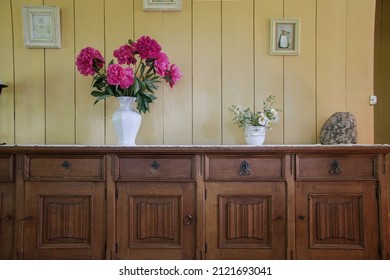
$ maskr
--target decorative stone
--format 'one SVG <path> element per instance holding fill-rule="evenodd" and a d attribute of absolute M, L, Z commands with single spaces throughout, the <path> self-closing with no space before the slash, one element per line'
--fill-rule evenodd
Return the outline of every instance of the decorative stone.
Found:
<path fill-rule="evenodd" d="M 356 120 L 353 114 L 349 112 L 336 112 L 326 121 L 321 129 L 320 134 L 320 143 L 325 145 L 340 144 L 357 144 L 357 127 Z"/>

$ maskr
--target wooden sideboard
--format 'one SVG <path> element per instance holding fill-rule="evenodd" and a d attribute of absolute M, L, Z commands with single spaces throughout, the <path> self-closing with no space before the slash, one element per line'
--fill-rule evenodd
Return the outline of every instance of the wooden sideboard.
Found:
<path fill-rule="evenodd" d="M 388 181 L 387 157 L 390 150 L 389 145 L 350 145 L 324 146 L 320 145 L 234 146 L 141 146 L 131 147 L 109 146 L 0 146 L 0 259 L 390 259 Z"/>

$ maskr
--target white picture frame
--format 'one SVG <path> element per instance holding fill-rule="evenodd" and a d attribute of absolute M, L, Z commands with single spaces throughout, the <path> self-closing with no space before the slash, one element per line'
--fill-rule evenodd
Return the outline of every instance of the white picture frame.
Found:
<path fill-rule="evenodd" d="M 181 11 L 182 9 L 182 0 L 144 0 L 144 10 L 147 11 Z"/>
<path fill-rule="evenodd" d="M 300 55 L 300 19 L 271 19 L 270 26 L 270 55 Z"/>
<path fill-rule="evenodd" d="M 61 48 L 61 39 L 60 16 L 60 8 L 55 6 L 36 6 L 26 5 L 22 7 L 23 28 L 24 42 L 25 47 L 30 48 Z"/>

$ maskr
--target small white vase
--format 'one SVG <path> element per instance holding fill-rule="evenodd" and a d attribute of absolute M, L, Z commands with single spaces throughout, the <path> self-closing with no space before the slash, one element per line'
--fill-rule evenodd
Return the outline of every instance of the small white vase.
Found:
<path fill-rule="evenodd" d="M 248 145 L 261 145 L 264 143 L 266 132 L 266 128 L 263 126 L 248 126 L 244 128 L 244 132 L 245 140 Z"/>
<path fill-rule="evenodd" d="M 118 141 L 118 145 L 131 146 L 136 145 L 135 141 L 141 122 L 141 116 L 137 109 L 134 108 L 136 98 L 134 97 L 122 96 L 124 97 L 117 97 L 119 104 L 119 108 L 114 112 L 112 117 L 113 123 L 117 136 Z"/>

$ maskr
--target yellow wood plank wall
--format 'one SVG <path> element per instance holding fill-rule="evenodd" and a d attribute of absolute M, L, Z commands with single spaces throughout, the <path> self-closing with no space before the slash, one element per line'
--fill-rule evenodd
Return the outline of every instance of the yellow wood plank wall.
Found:
<path fill-rule="evenodd" d="M 231 104 L 260 108 L 264 99 L 271 94 L 276 95 L 279 107 L 283 109 L 282 118 L 267 135 L 266 144 L 304 144 L 317 143 L 319 132 L 325 120 L 336 111 L 351 111 L 358 120 L 358 143 L 373 143 L 373 107 L 369 106 L 368 97 L 373 91 L 373 56 L 375 0 L 192 0 L 183 0 L 183 10 L 179 12 L 143 12 L 143 0 L 1 0 L 0 5 L 0 79 L 10 85 L 0 97 L 0 142 L 20 144 L 116 144 L 116 139 L 111 122 L 111 116 L 117 105 L 115 98 L 93 105 L 94 98 L 90 96 L 91 77 L 82 77 L 75 69 L 75 57 L 83 47 L 91 46 L 100 50 L 109 62 L 112 58 L 112 51 L 131 38 L 135 39 L 142 35 L 149 35 L 157 39 L 172 61 L 181 67 L 184 76 L 173 90 L 165 85 L 160 88 L 157 101 L 152 105 L 151 113 L 143 116 L 141 127 L 137 140 L 137 144 L 244 144 L 241 128 L 232 125 L 232 116 L 228 109 Z M 24 47 L 21 10 L 22 4 L 60 6 L 61 13 L 62 49 L 28 49 Z M 299 56 L 269 56 L 269 26 L 271 18 L 301 18 L 301 52 Z"/>

